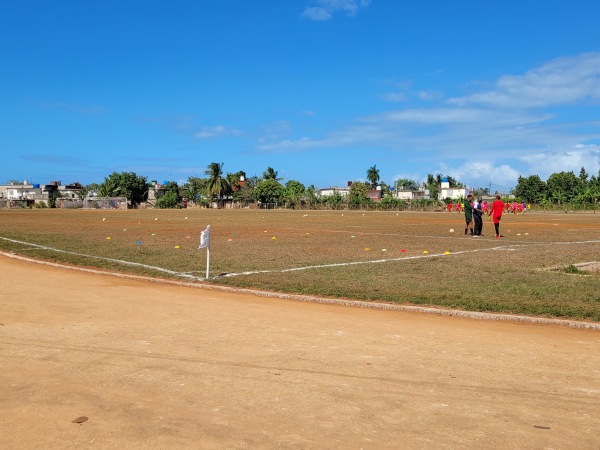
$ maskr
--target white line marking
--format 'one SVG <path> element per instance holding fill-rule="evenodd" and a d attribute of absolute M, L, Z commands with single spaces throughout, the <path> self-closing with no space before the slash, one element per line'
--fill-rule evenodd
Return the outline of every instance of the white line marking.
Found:
<path fill-rule="evenodd" d="M 525 244 L 513 244 L 479 249 L 459 251 L 453 252 L 449 254 L 441 253 L 412 256 L 408 256 L 396 258 L 338 263 L 325 264 L 283 269 L 272 269 L 234 273 L 226 273 L 213 278 L 229 277 L 268 273 L 283 273 L 324 268 L 340 267 L 357 265 L 376 264 L 428 258 L 443 257 L 488 251 L 497 251 L 501 250 L 510 251 L 514 251 L 516 247 L 525 247 L 545 245 L 566 245 L 579 244 L 600 243 L 600 240 L 587 240 L 589 241 L 561 242 L 541 242 Z M 146 268 L 197 281 L 202 281 L 205 279 L 187 273 L 175 271 L 155 266 L 98 256 L 63 250 L 31 243 L 11 239 L 0 236 L 0 239 L 41 249 L 96 259 L 104 260 L 126 265 Z"/>
<path fill-rule="evenodd" d="M 300 267 L 295 268 L 251 271 L 236 273 L 229 273 L 221 275 L 220 277 L 232 277 L 236 276 L 269 273 L 282 273 L 323 268 L 339 267 L 356 265 L 375 264 L 427 258 L 442 257 L 488 251 L 514 251 L 516 247 L 524 247 L 538 245 L 548 245 L 555 244 L 559 245 L 574 244 L 600 243 L 600 240 L 590 240 L 592 241 L 568 242 L 536 243 L 532 244 L 515 244 L 492 247 L 487 248 L 461 251 L 456 251 L 449 254 L 441 253 L 412 256 L 408 256 L 396 258 L 362 261 L 356 261 L 341 263 L 336 263 L 316 265 Z"/>
<path fill-rule="evenodd" d="M 132 262 L 110 258 L 75 252 L 58 249 L 50 247 L 7 238 L 0 236 L 0 239 L 11 242 L 25 245 L 44 250 L 67 254 L 108 261 L 130 266 L 141 267 L 158 271 L 181 277 L 194 279 L 195 280 L 203 280 L 201 279 L 189 274 L 175 271 L 155 266 L 146 265 L 146 264 Z"/>

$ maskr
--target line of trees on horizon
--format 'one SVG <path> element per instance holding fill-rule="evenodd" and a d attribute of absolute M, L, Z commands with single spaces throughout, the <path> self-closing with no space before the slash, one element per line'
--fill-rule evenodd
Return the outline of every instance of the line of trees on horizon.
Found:
<path fill-rule="evenodd" d="M 380 172 L 375 165 L 369 168 L 366 173 L 367 182 L 357 181 L 350 183 L 348 196 L 335 191 L 332 195 L 321 196 L 313 184 L 307 187 L 300 181 L 292 180 L 283 183 L 276 170 L 268 166 L 260 177 L 256 176 L 248 177 L 244 171 L 224 173 L 223 169 L 224 163 L 211 162 L 204 173 L 205 177 L 189 177 L 186 183 L 180 186 L 174 181 L 169 181 L 160 186 L 164 193 L 152 206 L 158 208 L 177 208 L 185 201 L 198 205 L 207 207 L 215 203 L 219 208 L 228 200 L 245 206 L 254 203 L 270 207 L 303 208 L 323 207 L 333 209 L 379 205 L 386 207 L 404 207 L 410 202 L 392 197 L 392 191 L 399 188 L 416 190 L 421 186 L 426 187 L 432 194 L 432 199 L 412 201 L 421 206 L 433 206 L 438 204 L 437 196 L 442 178 L 448 179 L 451 187 L 462 187 L 461 183 L 449 176 L 435 175 L 429 174 L 425 183 L 418 184 L 416 180 L 400 179 L 396 180 L 393 187 L 380 180 Z M 81 197 L 92 191 L 103 197 L 123 196 L 129 199 L 133 207 L 147 202 L 149 190 L 154 187 L 147 179 L 132 172 L 113 172 L 100 184 L 90 184 L 81 190 Z M 374 202 L 369 196 L 369 190 L 381 189 L 381 202 Z"/>
<path fill-rule="evenodd" d="M 410 201 L 393 198 L 392 191 L 403 189 L 413 190 L 426 189 L 430 191 L 430 200 L 411 201 L 422 206 L 439 206 L 438 195 L 442 178 L 446 178 L 452 188 L 465 187 L 461 182 L 450 176 L 428 174 L 422 183 L 409 179 L 396 179 L 393 186 L 381 181 L 379 171 L 375 164 L 366 171 L 366 181 L 355 181 L 350 184 L 348 195 L 342 195 L 338 192 L 322 197 L 313 185 L 306 187 L 301 181 L 291 180 L 284 183 L 275 169 L 269 167 L 259 176 L 248 177 L 244 171 L 223 172 L 223 163 L 211 162 L 204 172 L 204 177 L 190 177 L 182 186 L 174 181 L 168 181 L 161 186 L 163 195 L 149 206 L 160 208 L 178 208 L 185 202 L 206 207 L 215 204 L 220 208 L 227 201 L 245 206 L 255 204 L 289 208 L 319 208 L 338 209 L 380 205 L 385 208 L 405 207 Z M 600 173 L 590 176 L 582 166 L 578 176 L 572 171 L 552 173 L 545 182 L 538 175 L 520 176 L 514 189 L 509 193 L 503 193 L 503 197 L 549 208 L 570 205 L 577 208 L 597 207 L 600 202 Z M 134 208 L 148 202 L 149 192 L 155 188 L 154 182 L 148 182 L 147 177 L 131 172 L 114 172 L 105 178 L 103 182 L 83 186 L 78 183 L 72 183 L 81 187 L 78 194 L 82 200 L 91 192 L 101 197 L 126 197 Z M 375 203 L 369 196 L 369 190 L 381 189 L 381 201 Z M 477 195 L 495 195 L 487 188 L 478 188 L 473 191 Z"/>
<path fill-rule="evenodd" d="M 513 193 L 516 197 L 530 203 L 544 206 L 549 205 L 555 205 L 562 206 L 566 204 L 571 204 L 577 206 L 593 205 L 596 206 L 600 201 L 600 169 L 597 175 L 590 176 L 583 166 L 580 170 L 578 177 L 572 171 L 555 173 L 551 174 L 545 182 L 537 175 L 531 175 L 527 177 L 519 177 L 518 181 Z"/>

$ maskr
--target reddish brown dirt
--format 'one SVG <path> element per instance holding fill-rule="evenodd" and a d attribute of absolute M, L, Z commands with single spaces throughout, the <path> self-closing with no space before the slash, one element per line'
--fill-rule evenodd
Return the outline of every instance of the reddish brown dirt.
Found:
<path fill-rule="evenodd" d="M 600 442 L 600 332 L 559 327 L 491 322 L 288 301 L 136 281 L 46 267 L 0 257 L 0 387 L 0 441 L 5 449 L 42 448 L 452 448 L 562 448 L 597 449 Z M 71 422 L 83 416 L 90 419 L 81 423 Z"/>

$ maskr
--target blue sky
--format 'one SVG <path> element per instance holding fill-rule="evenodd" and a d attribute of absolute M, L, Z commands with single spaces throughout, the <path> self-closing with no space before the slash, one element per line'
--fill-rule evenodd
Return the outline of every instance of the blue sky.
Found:
<path fill-rule="evenodd" d="M 224 171 L 260 175 L 270 165 L 287 181 L 293 179 L 318 187 L 345 185 L 348 180 L 365 180 L 367 169 L 376 164 L 382 180 L 391 185 L 396 178 L 424 179 L 428 173 L 450 175 L 471 186 L 513 187 L 519 175 L 539 174 L 544 180 L 553 172 L 584 168 L 593 175 L 600 171 L 600 37 L 597 30 L 600 5 L 596 0 L 545 1 L 481 0 L 118 0 L 23 0 L 0 3 L 0 184 L 12 179 L 45 183 L 51 180 L 83 183 L 100 182 L 113 171 L 132 171 L 151 180 L 184 182 L 191 176 L 201 176 L 210 162 L 224 162 Z"/>

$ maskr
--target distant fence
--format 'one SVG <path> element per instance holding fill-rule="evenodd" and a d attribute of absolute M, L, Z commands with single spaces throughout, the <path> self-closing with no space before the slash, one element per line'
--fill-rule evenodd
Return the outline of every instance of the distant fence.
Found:
<path fill-rule="evenodd" d="M 71 199 L 64 199 L 60 198 L 56 200 L 56 207 L 59 208 L 67 208 L 72 209 L 83 208 L 83 201 L 79 200 Z"/>
<path fill-rule="evenodd" d="M 127 198 L 123 197 L 89 197 L 83 200 L 83 209 L 114 209 L 127 210 Z"/>

